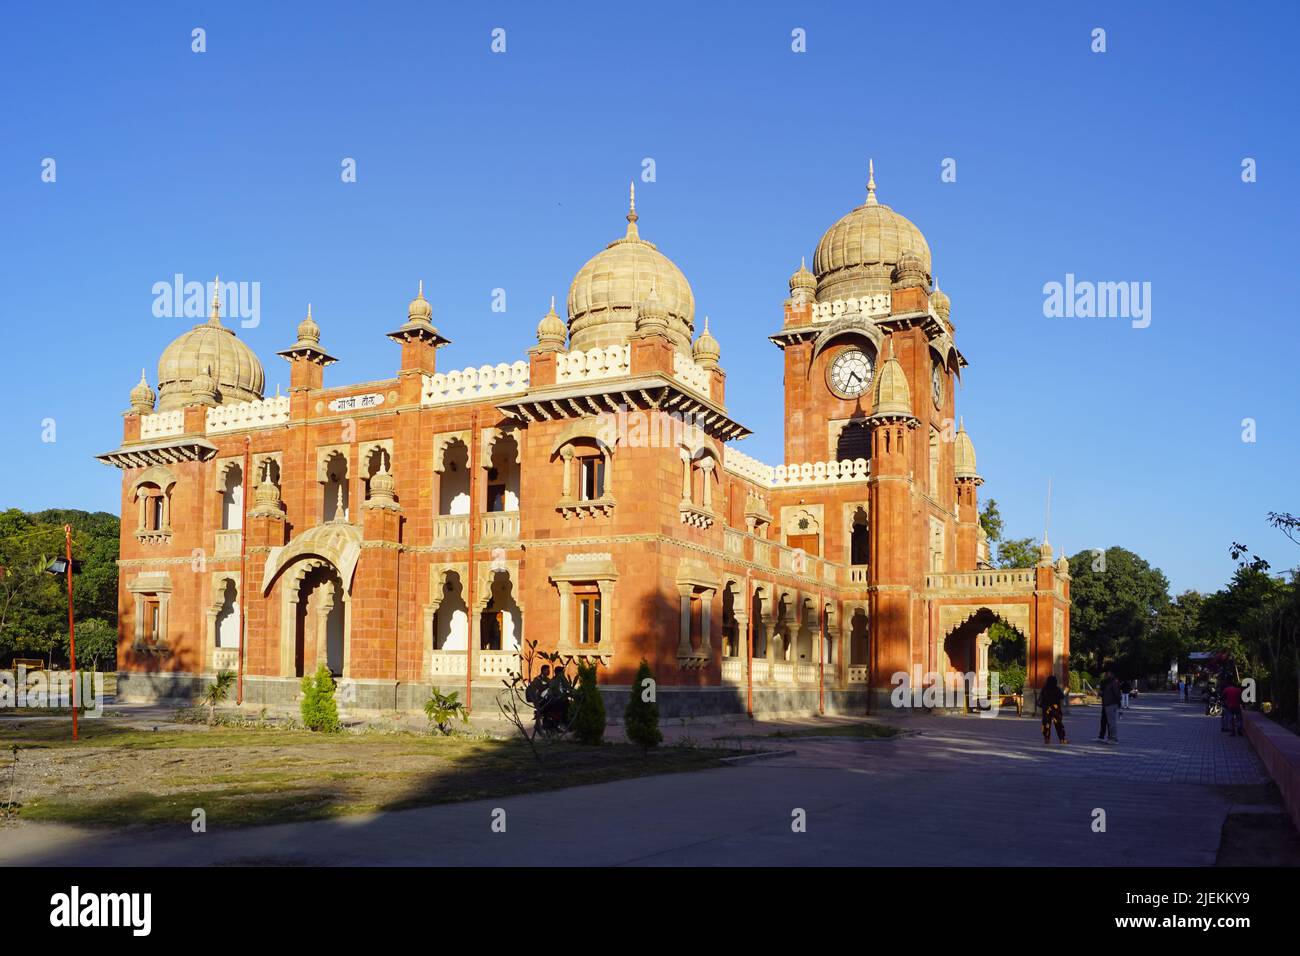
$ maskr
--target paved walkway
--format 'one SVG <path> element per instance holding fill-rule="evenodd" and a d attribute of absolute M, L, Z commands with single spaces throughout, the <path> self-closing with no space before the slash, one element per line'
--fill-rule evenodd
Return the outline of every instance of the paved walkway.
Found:
<path fill-rule="evenodd" d="M 1166 696 L 1147 696 L 1121 718 L 1118 747 L 1095 742 L 1097 708 L 1076 708 L 1068 719 L 1072 745 L 1043 747 L 1036 720 L 920 717 L 907 721 L 909 736 L 880 741 L 833 738 L 782 740 L 796 754 L 721 769 L 647 778 L 361 817 L 198 835 L 154 830 L 109 835 L 62 826 L 26 824 L 0 831 L 0 863 L 79 865 L 401 864 L 408 865 L 538 864 L 745 865 L 1193 865 L 1214 863 L 1223 821 L 1234 801 L 1225 786 L 1263 784 L 1268 778 L 1245 739 L 1220 734 L 1218 720 Z M 493 810 L 506 811 L 506 833 L 493 832 Z M 806 815 L 806 832 L 793 832 L 791 823 L 798 810 Z M 1096 809 L 1105 810 L 1106 831 L 1093 832 Z M 723 725 L 714 734 L 737 732 Z"/>

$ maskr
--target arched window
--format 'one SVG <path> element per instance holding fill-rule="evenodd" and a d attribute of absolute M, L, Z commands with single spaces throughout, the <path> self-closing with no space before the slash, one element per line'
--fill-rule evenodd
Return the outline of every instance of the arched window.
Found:
<path fill-rule="evenodd" d="M 439 473 L 439 515 L 467 515 L 470 510 L 469 492 L 470 488 L 470 477 L 468 469 L 468 448 L 464 442 L 458 438 L 447 443 L 442 450 Z"/>
<path fill-rule="evenodd" d="M 517 512 L 519 507 L 520 468 L 518 463 L 519 449 L 517 437 L 511 435 L 505 435 L 494 442 L 491 448 L 487 478 L 486 512 Z"/>
<path fill-rule="evenodd" d="M 349 497 L 348 464 L 347 458 L 340 452 L 334 452 L 325 460 L 322 499 L 322 515 L 325 522 L 338 520 L 346 522 L 349 518 Z"/>
<path fill-rule="evenodd" d="M 859 507 L 853 513 L 850 538 L 850 565 L 867 566 L 870 560 L 868 518 L 865 508 Z"/>
<path fill-rule="evenodd" d="M 242 528 L 244 508 L 244 485 L 242 467 L 238 464 L 232 464 L 224 469 L 224 478 L 221 485 L 221 530 L 238 530 Z"/>

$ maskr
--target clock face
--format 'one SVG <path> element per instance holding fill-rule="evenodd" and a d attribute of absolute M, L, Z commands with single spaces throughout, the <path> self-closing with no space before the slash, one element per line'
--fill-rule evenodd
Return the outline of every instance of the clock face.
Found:
<path fill-rule="evenodd" d="M 940 366 L 937 362 L 932 365 L 932 396 L 934 404 L 937 408 L 941 408 L 943 400 L 943 374 Z"/>
<path fill-rule="evenodd" d="M 851 348 L 842 352 L 833 360 L 828 370 L 828 383 L 833 392 L 843 398 L 855 398 L 866 391 L 872 380 L 873 370 L 871 360 L 867 354 L 856 348 Z"/>

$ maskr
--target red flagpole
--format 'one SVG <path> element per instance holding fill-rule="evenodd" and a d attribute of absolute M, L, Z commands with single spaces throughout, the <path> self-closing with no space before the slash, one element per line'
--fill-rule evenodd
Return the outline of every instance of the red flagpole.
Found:
<path fill-rule="evenodd" d="M 78 680 L 76 666 L 73 591 L 73 562 L 70 524 L 64 524 L 66 565 L 66 572 L 68 599 L 68 621 L 70 648 L 70 667 L 72 683 L 72 736 L 74 741 L 78 739 Z"/>
<path fill-rule="evenodd" d="M 753 718 L 752 690 L 753 636 L 753 603 L 752 582 L 749 569 L 746 569 L 746 582 L 747 604 L 746 612 L 747 622 L 747 651 L 748 659 L 746 671 L 747 679 L 747 713 L 749 717 Z"/>
<path fill-rule="evenodd" d="M 248 584 L 247 569 L 248 491 L 252 483 L 250 472 L 251 437 L 245 434 L 241 509 L 241 573 L 238 597 L 240 607 L 237 664 L 237 682 L 236 705 L 242 705 L 243 701 L 245 626 Z"/>

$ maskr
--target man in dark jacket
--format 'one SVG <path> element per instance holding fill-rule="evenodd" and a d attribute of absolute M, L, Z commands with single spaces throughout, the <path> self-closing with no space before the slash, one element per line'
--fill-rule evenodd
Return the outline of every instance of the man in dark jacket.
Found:
<path fill-rule="evenodd" d="M 1106 668 L 1100 688 L 1102 712 L 1098 739 L 1111 743 L 1118 743 L 1117 728 L 1118 715 L 1122 698 L 1119 682 L 1111 670 Z"/>

